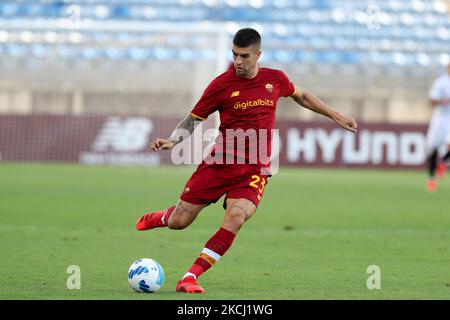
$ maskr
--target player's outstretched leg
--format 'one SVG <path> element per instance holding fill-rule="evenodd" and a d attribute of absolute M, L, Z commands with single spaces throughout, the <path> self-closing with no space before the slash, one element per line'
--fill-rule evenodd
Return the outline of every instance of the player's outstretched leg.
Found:
<path fill-rule="evenodd" d="M 436 171 L 438 179 L 443 179 L 445 177 L 446 171 L 446 163 L 444 162 L 440 162 L 437 164 L 437 168 Z"/>
<path fill-rule="evenodd" d="M 180 282 L 179 281 L 176 287 L 176 291 L 190 293 L 203 293 L 204 289 L 196 283 L 198 277 L 216 263 L 221 257 L 230 247 L 236 235 L 226 229 L 220 228 L 205 245 L 202 251 L 191 267 Z"/>
<path fill-rule="evenodd" d="M 206 205 L 199 205 L 191 204 L 187 202 L 180 200 L 177 205 L 161 211 L 147 213 L 142 216 L 137 220 L 136 225 L 136 229 L 141 231 L 146 230 L 152 229 L 160 227 L 168 227 L 171 229 L 183 229 L 188 226 L 194 221 L 198 214 Z"/>
<path fill-rule="evenodd" d="M 437 166 L 438 150 L 436 148 L 430 155 L 428 159 L 428 171 L 429 175 L 427 183 L 427 190 L 430 192 L 435 192 L 437 188 L 437 184 L 435 179 L 435 175 Z"/>
<path fill-rule="evenodd" d="M 216 263 L 225 253 L 231 246 L 242 225 L 251 217 L 256 210 L 256 206 L 250 200 L 244 199 L 227 199 L 227 208 L 224 220 L 221 227 L 209 240 L 205 245 L 202 251 L 191 267 L 181 280 L 178 283 L 176 287 L 176 291 L 190 293 L 202 293 L 206 291 L 203 288 L 197 284 L 197 278 L 201 275 Z"/>
<path fill-rule="evenodd" d="M 437 176 L 439 179 L 443 179 L 445 176 L 447 169 L 447 164 L 450 159 L 450 151 L 447 151 L 447 152 L 442 159 L 438 162 L 436 172 L 437 170 Z"/>

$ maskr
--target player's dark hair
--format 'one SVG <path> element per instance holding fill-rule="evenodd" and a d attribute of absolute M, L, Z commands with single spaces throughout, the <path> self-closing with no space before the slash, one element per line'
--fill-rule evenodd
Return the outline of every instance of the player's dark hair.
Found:
<path fill-rule="evenodd" d="M 245 29 L 240 29 L 234 36 L 233 40 L 233 44 L 237 47 L 241 48 L 245 48 L 250 46 L 252 45 L 256 45 L 260 46 L 261 44 L 261 38 L 259 33 L 255 30 L 251 28 L 243 28 Z"/>

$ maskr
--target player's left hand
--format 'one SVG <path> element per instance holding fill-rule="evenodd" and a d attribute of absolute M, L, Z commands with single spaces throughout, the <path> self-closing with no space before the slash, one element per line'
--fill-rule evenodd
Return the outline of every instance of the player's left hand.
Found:
<path fill-rule="evenodd" d="M 174 143 L 168 139 L 156 138 L 150 145 L 150 149 L 154 151 L 165 150 L 171 149 L 174 145 Z"/>
<path fill-rule="evenodd" d="M 334 120 L 343 128 L 351 132 L 356 133 L 357 131 L 357 122 L 352 118 L 341 115 L 338 115 Z"/>

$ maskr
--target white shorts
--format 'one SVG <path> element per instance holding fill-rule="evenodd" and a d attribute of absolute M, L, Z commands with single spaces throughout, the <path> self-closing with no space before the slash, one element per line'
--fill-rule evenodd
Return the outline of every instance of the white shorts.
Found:
<path fill-rule="evenodd" d="M 427 136 L 427 151 L 429 154 L 434 150 L 439 148 L 445 145 L 450 145 L 450 114 L 438 112 L 434 112 L 428 129 Z"/>

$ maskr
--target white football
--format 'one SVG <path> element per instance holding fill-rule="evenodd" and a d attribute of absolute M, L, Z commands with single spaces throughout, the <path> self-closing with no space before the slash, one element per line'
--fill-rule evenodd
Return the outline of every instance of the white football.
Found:
<path fill-rule="evenodd" d="M 147 258 L 143 258 L 134 262 L 130 267 L 128 271 L 128 281 L 132 288 L 138 292 L 148 293 L 152 293 L 158 291 L 162 287 L 165 278 L 163 269 L 159 263 L 152 259 Z"/>

